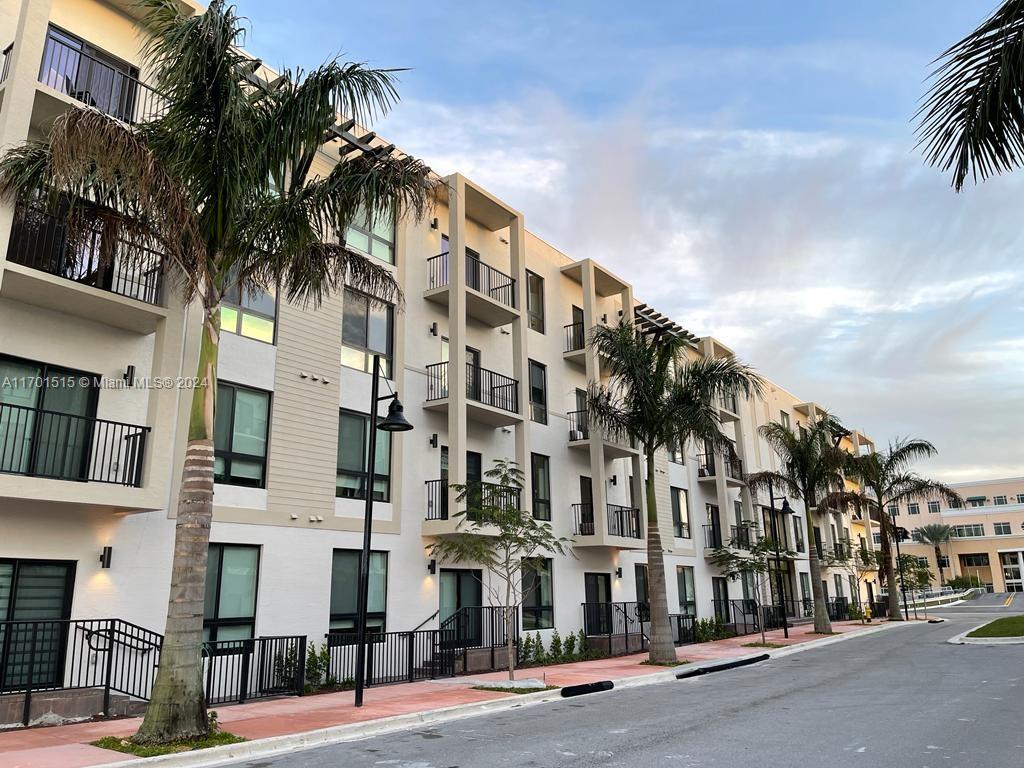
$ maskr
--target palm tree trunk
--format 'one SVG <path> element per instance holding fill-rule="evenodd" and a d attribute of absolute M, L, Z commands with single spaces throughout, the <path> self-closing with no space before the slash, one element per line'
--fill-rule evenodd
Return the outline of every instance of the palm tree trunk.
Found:
<path fill-rule="evenodd" d="M 203 685 L 202 645 L 206 571 L 213 504 L 214 468 L 214 408 L 216 401 L 216 375 L 220 334 L 219 308 L 205 318 L 197 374 L 204 384 L 193 391 L 187 447 L 178 502 L 169 599 L 164 637 L 156 679 L 144 720 L 133 740 L 139 743 L 162 743 L 199 738 L 208 735 L 209 729 Z"/>
<path fill-rule="evenodd" d="M 670 664 L 676 662 L 676 654 L 670 626 L 662 544 L 658 520 L 654 473 L 654 451 L 647 451 L 645 456 L 646 460 L 646 473 L 645 486 L 647 506 L 647 534 L 648 590 L 650 624 L 649 661 L 656 664 Z"/>
<path fill-rule="evenodd" d="M 934 547 L 937 569 L 939 574 L 940 582 L 940 589 L 945 585 L 943 569 L 941 565 L 941 550 L 939 545 L 935 543 Z"/>
<path fill-rule="evenodd" d="M 880 516 L 881 538 L 881 556 L 885 573 L 885 579 L 887 587 L 888 612 L 890 621 L 903 621 L 903 615 L 900 607 L 898 586 L 896 579 L 893 557 L 891 519 L 887 519 L 887 513 L 883 512 L 885 508 L 880 505 L 881 512 Z"/>
<path fill-rule="evenodd" d="M 808 557 L 814 613 L 814 633 L 832 634 L 832 629 L 822 587 L 821 566 L 817 550 L 817 541 L 814 536 L 814 522 L 812 508 L 809 502 L 805 502 L 807 526 L 809 540 Z"/>

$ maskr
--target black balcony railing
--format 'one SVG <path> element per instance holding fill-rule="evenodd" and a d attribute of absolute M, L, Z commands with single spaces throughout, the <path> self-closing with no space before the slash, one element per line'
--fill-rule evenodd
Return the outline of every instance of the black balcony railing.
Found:
<path fill-rule="evenodd" d="M 0 472 L 65 480 L 108 483 L 136 487 L 141 486 L 146 443 L 150 428 L 100 419 L 60 413 L 0 402 Z"/>
<path fill-rule="evenodd" d="M 467 511 L 467 518 L 471 521 L 480 517 L 472 511 L 483 509 L 518 510 L 520 501 L 521 489 L 514 487 L 479 481 L 467 481 L 464 502 Z M 449 520 L 449 510 L 448 495 L 449 483 L 448 479 L 426 480 L 426 494 L 427 506 L 425 516 L 425 520 Z"/>
<path fill-rule="evenodd" d="M 806 553 L 806 546 L 803 538 L 797 538 L 795 542 L 795 549 L 797 553 Z"/>
<path fill-rule="evenodd" d="M 848 542 L 834 542 L 832 547 L 833 551 L 832 554 L 836 560 L 845 561 L 850 559 L 851 553 L 851 548 Z"/>
<path fill-rule="evenodd" d="M 564 326 L 564 352 L 574 352 L 584 349 L 586 337 L 585 328 L 583 322 L 568 324 Z"/>
<path fill-rule="evenodd" d="M 705 524 L 703 527 L 704 534 L 705 548 L 721 548 L 723 544 L 722 529 L 720 525 L 714 524 Z"/>
<path fill-rule="evenodd" d="M 512 413 L 519 413 L 518 382 L 514 379 L 467 362 L 466 375 L 466 391 L 468 399 Z M 449 397 L 449 362 L 443 362 L 427 365 L 427 401 L 443 399 Z"/>
<path fill-rule="evenodd" d="M 743 471 L 742 461 L 738 458 L 734 458 L 723 462 L 724 464 L 726 477 L 741 481 L 745 480 L 745 475 Z"/>
<path fill-rule="evenodd" d="M 596 531 L 593 507 L 593 503 L 577 503 L 572 505 L 574 520 L 574 535 L 581 536 L 590 536 L 595 535 Z"/>
<path fill-rule="evenodd" d="M 9 74 L 14 43 L 12 42 L 0 53 L 3 57 L 3 63 L 0 67 L 0 84 L 6 81 Z"/>
<path fill-rule="evenodd" d="M 715 463 L 713 454 L 705 453 L 697 454 L 698 474 L 699 478 L 711 477 L 715 477 Z"/>
<path fill-rule="evenodd" d="M 56 90 L 126 123 L 135 124 L 157 119 L 166 110 L 167 102 L 157 91 L 140 81 L 132 68 L 119 68 L 97 58 L 75 46 L 71 38 L 51 29 L 46 40 L 39 73 L 39 81 Z"/>
<path fill-rule="evenodd" d="M 515 308 L 515 278 L 487 265 L 478 258 L 466 254 L 466 286 L 508 307 Z M 440 288 L 449 285 L 449 253 L 446 252 L 427 259 L 428 275 L 428 289 Z"/>
<path fill-rule="evenodd" d="M 569 441 L 576 441 L 589 439 L 590 431 L 588 413 L 586 410 L 571 411 L 567 413 L 567 417 L 569 425 Z"/>
<path fill-rule="evenodd" d="M 757 531 L 750 526 L 744 525 L 735 525 L 730 527 L 730 545 L 739 549 L 749 550 L 757 543 L 758 539 Z"/>
<path fill-rule="evenodd" d="M 628 650 L 630 637 L 634 636 L 640 639 L 642 647 L 646 647 L 648 638 L 643 626 L 650 618 L 648 603 L 643 602 L 582 602 L 584 632 L 589 637 L 626 637 L 626 646 Z"/>
<path fill-rule="evenodd" d="M 61 218 L 39 210 L 23 208 L 19 211 L 12 228 L 8 250 L 9 261 L 86 285 L 152 304 L 160 303 L 163 274 L 163 258 L 156 250 L 140 246 L 130 245 L 125 241 L 118 242 L 114 248 L 113 258 L 102 258 L 103 243 L 101 231 L 90 231 L 73 243 L 68 235 L 67 227 Z"/>
<path fill-rule="evenodd" d="M 733 394 L 728 394 L 720 396 L 720 407 L 734 414 L 738 414 L 737 397 Z"/>
<path fill-rule="evenodd" d="M 607 504 L 608 530 L 609 535 L 635 539 L 642 539 L 642 529 L 640 517 L 640 512 L 638 508 L 612 504 Z"/>

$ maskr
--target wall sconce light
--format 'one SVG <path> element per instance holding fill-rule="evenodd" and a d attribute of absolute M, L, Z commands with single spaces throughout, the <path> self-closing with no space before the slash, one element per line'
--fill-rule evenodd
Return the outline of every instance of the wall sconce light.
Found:
<path fill-rule="evenodd" d="M 438 326 L 437 322 L 433 322 L 429 329 L 431 335 L 435 337 L 438 336 Z"/>
<path fill-rule="evenodd" d="M 610 479 L 609 480 L 610 485 L 615 486 L 617 486 L 617 475 L 612 475 Z"/>
<path fill-rule="evenodd" d="M 603 324 L 607 324 L 607 315 L 606 313 L 602 315 L 601 319 L 601 323 Z"/>
<path fill-rule="evenodd" d="M 108 545 L 103 547 L 99 558 L 99 562 L 102 569 L 108 569 L 111 567 L 112 553 L 112 547 Z"/>
<path fill-rule="evenodd" d="M 433 448 L 438 448 L 438 433 L 433 433 L 429 440 L 429 445 Z"/>
<path fill-rule="evenodd" d="M 616 568 L 615 572 L 615 576 L 617 579 L 621 579 L 623 574 L 623 570 L 621 566 Z"/>
<path fill-rule="evenodd" d="M 499 235 L 498 238 L 499 241 L 504 244 L 509 244 L 509 240 L 507 239 L 503 236 Z"/>
<path fill-rule="evenodd" d="M 436 574 L 437 566 L 436 559 L 430 559 L 428 563 L 427 572 L 432 575 Z"/>
<path fill-rule="evenodd" d="M 128 387 L 133 387 L 135 382 L 135 375 L 136 369 L 134 365 L 128 365 L 124 374 L 123 373 L 123 378 L 126 383 Z"/>
<path fill-rule="evenodd" d="M 431 220 L 430 224 L 430 228 L 436 231 L 439 227 L 439 221 L 436 217 Z"/>

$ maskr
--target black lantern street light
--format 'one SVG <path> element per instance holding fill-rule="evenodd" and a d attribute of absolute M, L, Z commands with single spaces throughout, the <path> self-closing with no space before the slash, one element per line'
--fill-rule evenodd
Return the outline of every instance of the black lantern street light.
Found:
<path fill-rule="evenodd" d="M 897 560 L 899 567 L 905 621 L 909 621 L 909 613 L 907 600 L 905 570 L 904 563 L 901 556 L 900 549 L 900 541 L 904 539 L 905 529 L 896 526 L 896 517 L 895 512 L 889 512 L 892 519 L 893 538 L 896 544 Z"/>
<path fill-rule="evenodd" d="M 771 481 L 769 481 L 769 489 L 770 513 L 772 536 L 775 547 L 775 556 L 776 564 L 775 573 L 781 620 L 785 638 L 789 638 L 788 627 L 788 621 L 786 613 L 785 597 L 781 567 L 780 541 L 777 526 L 777 513 L 775 507 L 776 498 L 782 498 L 781 514 L 793 513 L 793 511 L 785 497 L 775 497 Z"/>
<path fill-rule="evenodd" d="M 366 627 L 369 579 L 369 562 L 371 551 L 372 520 L 374 497 L 374 478 L 376 451 L 376 430 L 387 432 L 402 432 L 412 430 L 413 426 L 404 418 L 404 410 L 396 392 L 379 397 L 380 356 L 375 354 L 373 358 L 373 371 L 371 395 L 369 438 L 364 482 L 365 502 L 363 540 L 359 568 L 359 576 L 357 600 L 357 641 L 355 695 L 355 707 L 362 707 L 365 682 Z M 387 417 L 378 423 L 377 409 L 380 401 L 390 400 Z"/>

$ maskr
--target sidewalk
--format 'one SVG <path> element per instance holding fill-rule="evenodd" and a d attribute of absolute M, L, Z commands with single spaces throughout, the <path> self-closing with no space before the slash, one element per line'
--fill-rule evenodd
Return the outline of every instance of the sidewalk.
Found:
<path fill-rule="evenodd" d="M 504 671 L 367 689 L 363 708 L 354 708 L 352 691 L 309 696 L 274 699 L 216 708 L 223 729 L 251 740 L 306 732 L 326 727 L 370 721 L 402 714 L 422 713 L 453 706 L 513 698 L 518 695 L 472 689 L 474 685 L 508 678 Z M 106 735 L 129 736 L 137 730 L 140 718 L 125 719 L 0 732 L 0 764 L 7 768 L 76 768 L 114 763 L 135 758 L 92 746 L 88 743 Z M 548 685 L 566 686 L 601 680 L 619 680 L 661 674 L 670 669 L 641 664 L 647 657 L 646 653 L 598 660 L 529 668 L 517 672 L 517 678 L 544 678 Z M 712 661 L 763 652 L 767 649 L 743 647 L 746 643 L 760 642 L 760 635 L 748 635 L 727 640 L 677 647 L 677 658 L 691 662 Z M 784 639 L 781 629 L 765 633 L 771 643 L 795 645 L 824 638 L 813 634 L 810 624 L 790 629 L 790 639 Z M 857 622 L 835 622 L 832 629 L 840 635 L 880 626 L 880 622 L 865 626 Z"/>

